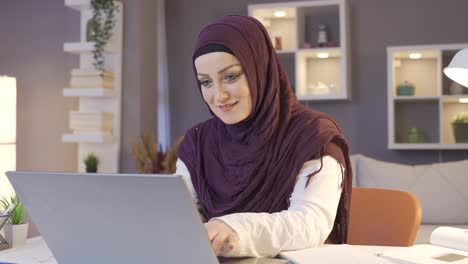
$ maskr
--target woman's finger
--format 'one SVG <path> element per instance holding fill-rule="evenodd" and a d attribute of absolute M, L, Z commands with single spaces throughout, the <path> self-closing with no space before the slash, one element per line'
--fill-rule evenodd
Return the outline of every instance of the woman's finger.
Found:
<path fill-rule="evenodd" d="M 228 234 L 224 233 L 218 233 L 213 239 L 211 242 L 213 250 L 217 256 L 223 246 L 228 240 L 229 238 Z"/>

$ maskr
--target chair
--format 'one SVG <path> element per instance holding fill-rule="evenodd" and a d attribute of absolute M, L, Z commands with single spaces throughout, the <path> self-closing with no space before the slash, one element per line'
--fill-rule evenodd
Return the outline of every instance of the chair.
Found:
<path fill-rule="evenodd" d="M 348 238 L 348 244 L 361 245 L 400 246 L 411 246 L 414 242 L 420 225 L 422 212 L 420 203 L 414 195 L 408 192 L 395 190 L 371 188 L 365 188 L 355 187 L 352 191 L 351 199 Z"/>

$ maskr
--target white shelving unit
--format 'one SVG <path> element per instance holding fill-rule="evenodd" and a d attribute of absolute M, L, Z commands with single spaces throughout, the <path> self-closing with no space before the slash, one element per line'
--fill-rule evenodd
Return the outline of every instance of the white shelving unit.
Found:
<path fill-rule="evenodd" d="M 121 2 L 115 1 L 119 11 L 115 14 L 116 22 L 113 35 L 104 49 L 105 59 L 104 68 L 113 74 L 112 87 L 82 87 L 70 86 L 63 89 L 63 97 L 75 97 L 79 100 L 78 113 L 93 113 L 97 115 L 104 113 L 112 113 L 112 132 L 106 132 L 94 131 L 78 132 L 72 130 L 62 135 L 62 141 L 68 143 L 74 143 L 78 145 L 77 169 L 81 172 L 86 171 L 82 160 L 88 153 L 93 152 L 99 157 L 100 161 L 98 168 L 98 172 L 117 173 L 119 169 L 120 141 L 121 137 L 121 107 L 122 85 L 122 56 L 123 6 Z M 92 16 L 91 0 L 65 0 L 65 6 L 72 8 L 80 12 L 81 19 L 80 28 L 80 42 L 76 42 L 64 43 L 63 48 L 65 52 L 80 56 L 78 69 L 94 69 L 93 62 L 92 52 L 94 48 L 94 42 L 87 41 L 86 36 L 86 27 L 87 23 Z"/>
<path fill-rule="evenodd" d="M 453 82 L 443 74 L 443 68 L 447 66 L 456 52 L 468 46 L 468 44 L 446 44 L 440 45 L 400 46 L 387 47 L 388 87 L 388 148 L 398 150 L 412 150 L 457 149 L 468 149 L 468 143 L 456 143 L 451 122 L 456 113 L 468 112 L 468 104 L 459 102 L 461 98 L 468 98 L 468 88 L 464 89 L 463 94 L 452 94 L 450 87 Z M 415 88 L 414 95 L 398 95 L 397 87 L 406 81 L 410 82 Z M 419 143 L 409 142 L 409 130 L 414 127 L 418 128 L 422 133 L 424 140 Z"/>
<path fill-rule="evenodd" d="M 345 0 L 323 0 L 319 1 L 310 1 L 258 4 L 248 5 L 249 14 L 259 20 L 266 27 L 274 46 L 279 37 L 283 46 L 276 51 L 280 60 L 286 68 L 291 83 L 299 100 L 343 100 L 350 99 L 350 75 L 349 68 L 350 62 L 348 54 L 349 46 L 349 33 L 348 12 Z M 327 47 L 317 47 L 318 26 L 322 24 L 327 26 L 328 41 L 333 42 L 335 46 Z"/>

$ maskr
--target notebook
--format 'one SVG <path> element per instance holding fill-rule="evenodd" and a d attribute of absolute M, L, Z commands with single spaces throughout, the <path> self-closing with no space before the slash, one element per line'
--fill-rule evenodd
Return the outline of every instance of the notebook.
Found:
<path fill-rule="evenodd" d="M 437 228 L 431 233 L 430 240 L 430 244 L 420 244 L 409 247 L 383 253 L 381 257 L 388 259 L 396 263 L 415 264 L 423 263 L 432 264 L 445 264 L 449 263 L 454 264 L 468 264 L 468 230 L 459 228 L 446 227 L 442 226 Z"/>

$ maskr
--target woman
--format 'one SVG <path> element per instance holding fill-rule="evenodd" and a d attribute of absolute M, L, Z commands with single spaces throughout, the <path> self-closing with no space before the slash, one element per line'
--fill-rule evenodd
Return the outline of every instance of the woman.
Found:
<path fill-rule="evenodd" d="M 177 174 L 183 175 L 206 221 L 205 226 L 215 253 L 230 256 L 272 257 L 284 250 L 294 250 L 322 245 L 326 240 L 335 243 L 345 243 L 347 238 L 348 214 L 352 178 L 347 143 L 335 122 L 325 114 L 314 111 L 301 105 L 293 93 L 285 72 L 279 62 L 266 30 L 259 21 L 251 17 L 239 16 L 227 16 L 209 25 L 200 32 L 193 57 L 194 69 L 201 93 L 214 117 L 188 130 L 178 151 Z"/>

